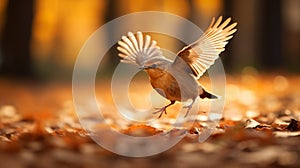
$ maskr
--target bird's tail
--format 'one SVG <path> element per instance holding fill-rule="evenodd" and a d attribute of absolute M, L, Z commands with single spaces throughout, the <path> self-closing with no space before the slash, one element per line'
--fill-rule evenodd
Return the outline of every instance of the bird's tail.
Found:
<path fill-rule="evenodd" d="M 203 89 L 203 93 L 202 93 L 198 96 L 203 99 L 205 98 L 214 99 L 218 99 L 219 97 L 210 93 Z"/>

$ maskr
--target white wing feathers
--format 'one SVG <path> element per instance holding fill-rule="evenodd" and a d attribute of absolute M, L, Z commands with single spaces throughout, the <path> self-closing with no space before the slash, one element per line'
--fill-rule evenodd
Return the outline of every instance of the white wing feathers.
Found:
<path fill-rule="evenodd" d="M 190 45 L 185 47 L 178 53 L 176 58 L 172 66 L 181 67 L 183 61 L 189 66 L 196 78 L 199 78 L 215 61 L 219 56 L 220 53 L 225 50 L 225 46 L 229 42 L 227 41 L 233 37 L 232 33 L 236 32 L 235 26 L 236 28 L 237 23 L 233 23 L 229 25 L 231 18 L 229 18 L 222 23 L 222 16 L 215 21 L 214 17 L 208 28 L 200 38 L 196 41 Z M 158 58 L 166 59 L 162 54 L 160 48 L 156 45 L 156 41 L 152 40 L 149 35 L 143 36 L 142 32 L 137 32 L 135 36 L 132 32 L 129 32 L 127 36 L 122 36 L 122 39 L 118 43 L 117 51 L 119 51 L 119 55 L 122 59 L 121 62 L 129 63 L 141 66 L 143 66 L 149 61 Z"/>
<path fill-rule="evenodd" d="M 228 40 L 232 38 L 232 34 L 237 30 L 233 29 L 238 23 L 234 23 L 228 26 L 227 26 L 231 20 L 230 17 L 221 24 L 222 20 L 222 15 L 216 22 L 214 17 L 209 27 L 199 39 L 190 45 L 184 48 L 178 53 L 178 57 L 182 59 L 189 65 L 193 72 L 197 79 L 198 78 L 203 75 L 203 74 L 215 61 L 219 56 L 220 53 L 225 50 L 225 46 L 228 42 Z M 175 59 L 174 66 L 178 62 L 178 58 Z"/>
<path fill-rule="evenodd" d="M 141 66 L 145 64 L 148 61 L 155 58 L 164 58 L 162 55 L 160 48 L 156 45 L 156 41 L 152 40 L 150 36 L 148 35 L 145 36 L 144 40 L 143 35 L 141 32 L 137 32 L 136 37 L 132 32 L 128 32 L 128 36 L 122 36 L 122 40 L 119 41 L 118 44 L 117 50 L 120 52 L 119 55 L 122 59 L 121 62 L 129 63 L 134 64 Z"/>

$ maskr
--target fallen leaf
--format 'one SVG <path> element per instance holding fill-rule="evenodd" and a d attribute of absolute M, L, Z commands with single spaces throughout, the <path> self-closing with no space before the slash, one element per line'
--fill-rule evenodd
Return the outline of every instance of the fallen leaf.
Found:
<path fill-rule="evenodd" d="M 290 124 L 285 128 L 288 129 L 290 131 L 299 131 L 299 127 L 300 127 L 299 121 L 295 120 L 296 119 L 291 119 L 291 120 Z"/>

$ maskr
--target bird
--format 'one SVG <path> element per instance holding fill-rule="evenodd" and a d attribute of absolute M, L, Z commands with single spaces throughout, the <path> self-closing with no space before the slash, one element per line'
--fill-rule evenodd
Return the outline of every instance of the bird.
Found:
<path fill-rule="evenodd" d="M 188 105 L 182 107 L 187 109 L 185 117 L 189 114 L 189 112 L 198 96 L 202 99 L 206 98 L 211 99 L 217 99 L 217 96 L 207 91 L 198 81 L 198 80 L 210 66 L 214 64 L 215 60 L 219 58 L 219 54 L 224 51 L 226 45 L 236 31 L 237 22 L 229 24 L 232 21 L 230 17 L 223 21 L 223 17 L 221 15 L 217 20 L 213 17 L 210 24 L 204 33 L 194 42 L 180 50 L 174 60 L 170 60 L 163 56 L 162 52 L 156 41 L 151 39 L 149 35 L 144 36 L 142 32 L 138 31 L 137 33 L 128 32 L 127 36 L 123 35 L 118 42 L 117 49 L 119 51 L 118 55 L 121 62 L 137 65 L 142 70 L 146 71 L 149 77 L 149 80 L 153 88 L 162 96 L 169 100 L 170 103 L 160 108 L 156 108 L 153 114 L 159 114 L 158 119 L 164 114 L 167 114 L 167 108 L 175 104 L 175 102 L 185 102 L 189 100 L 193 101 Z"/>

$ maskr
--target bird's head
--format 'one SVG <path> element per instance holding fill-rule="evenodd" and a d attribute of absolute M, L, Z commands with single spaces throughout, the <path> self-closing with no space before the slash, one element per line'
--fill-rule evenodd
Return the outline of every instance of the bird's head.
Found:
<path fill-rule="evenodd" d="M 141 66 L 138 68 L 146 71 L 149 70 L 156 70 L 154 69 L 158 70 L 156 69 L 166 70 L 170 64 L 170 61 L 169 61 L 165 59 L 152 59 L 146 62 Z"/>
<path fill-rule="evenodd" d="M 151 69 L 155 69 L 158 68 L 156 63 L 152 63 L 154 64 L 140 66 L 139 69 L 145 70 L 146 71 Z"/>
<path fill-rule="evenodd" d="M 159 76 L 166 71 L 167 71 L 168 66 L 170 66 L 170 62 L 168 60 L 164 59 L 153 59 L 148 61 L 143 65 L 138 68 L 144 70 L 149 74 L 150 78 L 151 77 Z"/>

